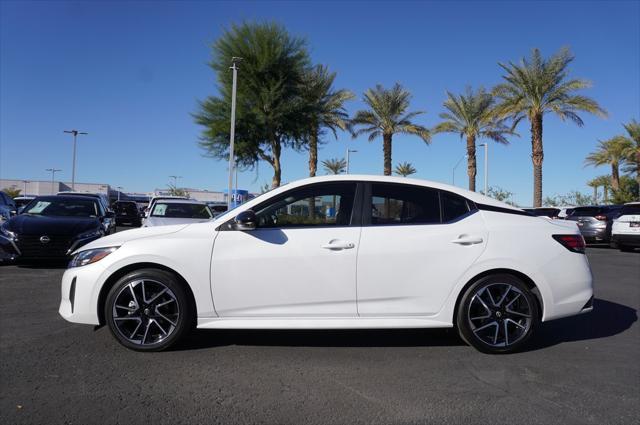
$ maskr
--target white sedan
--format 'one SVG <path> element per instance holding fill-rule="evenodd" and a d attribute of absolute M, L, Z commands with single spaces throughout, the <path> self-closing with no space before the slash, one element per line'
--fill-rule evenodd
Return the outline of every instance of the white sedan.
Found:
<path fill-rule="evenodd" d="M 172 346 L 194 326 L 205 329 L 302 329 L 409 328 L 456 328 L 465 342 L 487 353 L 509 352 L 521 349 L 542 322 L 593 310 L 592 276 L 584 250 L 584 241 L 575 223 L 542 219 L 484 196 L 447 185 L 421 180 L 393 177 L 344 175 L 310 178 L 275 189 L 209 222 L 137 229 L 98 239 L 77 251 L 62 279 L 60 315 L 71 322 L 108 326 L 117 340 L 125 346 L 140 351 L 158 351 Z"/>
<path fill-rule="evenodd" d="M 143 222 L 142 227 L 147 227 L 197 223 L 207 221 L 212 219 L 214 215 L 209 207 L 206 203 L 193 200 L 181 199 L 165 199 L 154 202 L 148 216 Z"/>

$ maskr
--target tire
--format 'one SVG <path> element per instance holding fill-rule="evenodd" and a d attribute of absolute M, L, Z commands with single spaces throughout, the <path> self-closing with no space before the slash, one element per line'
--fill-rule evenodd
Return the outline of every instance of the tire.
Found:
<path fill-rule="evenodd" d="M 195 314 L 195 310 L 184 287 L 174 274 L 163 270 L 155 269 L 141 269 L 130 273 L 118 280 L 108 293 L 104 309 L 104 315 L 107 324 L 112 334 L 121 344 L 130 349 L 138 351 L 160 351 L 168 349 L 180 340 L 193 326 Z"/>
<path fill-rule="evenodd" d="M 526 345 L 528 341 L 535 332 L 540 321 L 538 303 L 537 298 L 522 280 L 512 275 L 506 274 L 497 274 L 483 277 L 468 287 L 460 299 L 457 310 L 456 323 L 460 335 L 463 340 L 481 352 L 495 354 L 516 352 Z"/>
<path fill-rule="evenodd" d="M 634 251 L 634 247 L 626 246 L 627 245 L 622 245 L 618 244 L 618 247 L 621 252 L 632 252 Z"/>

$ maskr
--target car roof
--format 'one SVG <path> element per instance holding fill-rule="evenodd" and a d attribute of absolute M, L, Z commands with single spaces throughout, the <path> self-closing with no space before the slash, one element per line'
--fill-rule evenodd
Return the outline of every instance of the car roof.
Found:
<path fill-rule="evenodd" d="M 96 201 L 98 200 L 94 197 L 90 196 L 83 196 L 73 195 L 69 196 L 65 195 L 47 195 L 43 196 L 39 196 L 34 198 L 34 199 L 39 200 L 56 200 L 60 199 L 67 200 L 75 200 L 73 201 L 80 199 L 97 202 Z"/>
<path fill-rule="evenodd" d="M 521 209 L 478 193 L 447 184 L 438 182 L 420 179 L 394 176 L 368 175 L 346 174 L 331 175 L 311 177 L 295 181 L 271 190 L 265 193 L 271 197 L 294 188 L 314 183 L 347 181 L 360 182 L 358 181 L 371 182 L 392 183 L 422 186 L 447 191 L 457 194 L 477 203 L 499 207 L 512 210 L 521 211 Z M 261 202 L 265 199 L 259 196 L 244 203 L 243 206 L 251 207 Z"/>
<path fill-rule="evenodd" d="M 163 202 L 161 203 L 172 204 L 187 204 L 202 205 L 206 205 L 206 203 L 205 202 L 189 199 L 161 199 L 157 200 Z"/>

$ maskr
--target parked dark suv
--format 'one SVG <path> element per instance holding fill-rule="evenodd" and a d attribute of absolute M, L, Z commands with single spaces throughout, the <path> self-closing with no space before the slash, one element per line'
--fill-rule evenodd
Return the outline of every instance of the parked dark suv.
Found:
<path fill-rule="evenodd" d="M 622 208 L 622 205 L 611 205 L 607 206 L 594 206 L 576 207 L 569 216 L 566 217 L 566 220 L 576 221 L 585 241 L 592 243 L 609 243 L 611 235 L 611 230 L 613 219 L 617 218 Z"/>
<path fill-rule="evenodd" d="M 141 214 L 136 203 L 132 201 L 116 201 L 113 206 L 116 216 L 116 225 L 128 225 L 137 227 L 141 227 Z"/>

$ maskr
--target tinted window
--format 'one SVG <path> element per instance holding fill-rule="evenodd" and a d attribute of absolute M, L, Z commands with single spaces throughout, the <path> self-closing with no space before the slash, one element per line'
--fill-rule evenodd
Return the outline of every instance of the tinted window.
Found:
<path fill-rule="evenodd" d="M 600 214 L 603 212 L 601 207 L 579 207 L 574 209 L 571 215 L 574 216 L 581 216 L 588 217 L 588 216 L 592 217 L 596 215 Z"/>
<path fill-rule="evenodd" d="M 121 214 L 125 213 L 126 214 L 133 215 L 137 214 L 137 207 L 135 203 L 116 203 L 115 206 L 115 210 L 117 214 Z"/>
<path fill-rule="evenodd" d="M 313 185 L 290 191 L 256 207 L 256 213 L 258 220 L 258 227 L 265 228 L 308 227 L 334 225 L 345 226 L 350 225 L 356 187 L 356 183 L 329 183 Z"/>
<path fill-rule="evenodd" d="M 371 207 L 371 224 L 375 225 L 394 224 L 427 224 L 440 223 L 440 209 L 439 205 L 438 192 L 433 189 L 415 186 L 404 185 L 378 184 L 374 183 L 371 187 L 372 192 Z"/>
<path fill-rule="evenodd" d="M 8 205 L 7 200 L 6 202 L 5 196 L 3 192 L 0 192 L 0 205 Z"/>
<path fill-rule="evenodd" d="M 460 196 L 451 193 L 445 192 L 441 192 L 442 214 L 443 218 L 443 222 L 448 222 L 453 221 L 457 219 L 465 214 L 469 212 L 469 207 L 466 199 Z"/>
<path fill-rule="evenodd" d="M 621 215 L 636 215 L 640 214 L 640 204 L 635 204 L 633 205 L 626 205 L 622 208 Z"/>

